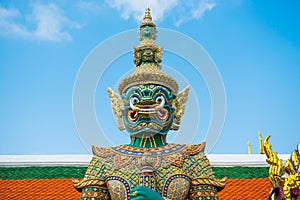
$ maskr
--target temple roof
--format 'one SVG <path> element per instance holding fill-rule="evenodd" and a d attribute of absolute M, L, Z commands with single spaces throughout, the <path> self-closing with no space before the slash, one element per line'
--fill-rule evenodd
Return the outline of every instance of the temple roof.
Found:
<path fill-rule="evenodd" d="M 72 178 L 83 178 L 87 165 L 91 155 L 49 155 L 45 156 L 41 155 L 37 156 L 24 155 L 22 156 L 0 156 L 0 199 L 42 199 L 61 200 L 59 199 L 78 200 L 81 194 L 73 187 Z M 268 177 L 268 171 L 269 167 L 265 161 L 264 155 L 257 155 L 208 155 L 212 165 L 216 177 L 221 179 L 225 174 L 228 178 L 225 188 L 219 194 L 220 199 L 224 200 L 241 199 L 267 199 L 271 186 Z M 290 155 L 280 155 L 280 157 L 287 157 Z"/>
<path fill-rule="evenodd" d="M 58 200 L 64 199 L 73 200 L 71 199 L 78 200 L 80 197 L 80 193 L 73 187 L 72 178 L 79 178 L 83 177 L 86 169 L 86 167 L 66 167 L 61 166 L 57 167 L 6 167 L 0 168 L 0 172 L 1 176 L 0 181 L 0 199 L 24 199 L 28 200 L 39 199 L 47 200 L 45 199 Z M 225 173 L 228 178 L 225 188 L 219 193 L 219 198 L 223 200 L 242 199 L 267 199 L 271 186 L 267 177 L 268 175 L 268 167 L 214 167 L 215 175 L 217 177 L 222 177 Z"/>

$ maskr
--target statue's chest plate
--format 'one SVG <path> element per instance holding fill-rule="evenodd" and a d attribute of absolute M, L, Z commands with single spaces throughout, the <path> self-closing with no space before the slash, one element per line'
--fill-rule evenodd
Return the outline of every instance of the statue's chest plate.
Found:
<path fill-rule="evenodd" d="M 178 144 L 170 144 L 163 147 L 155 148 L 135 148 L 124 145 L 108 148 L 94 148 L 93 151 L 96 156 L 100 157 L 105 166 L 105 169 L 102 173 L 110 194 L 111 199 L 116 200 L 124 200 L 130 198 L 130 190 L 137 186 L 144 186 L 150 188 L 168 199 L 181 200 L 187 199 L 192 177 L 191 173 L 198 173 L 198 167 L 193 167 L 195 160 L 189 158 L 203 150 L 204 145 L 193 145 L 193 146 Z"/>
<path fill-rule="evenodd" d="M 132 152 L 121 149 L 116 149 L 119 151 L 110 161 L 114 167 L 114 171 L 106 180 L 111 198 L 115 200 L 129 199 L 131 189 L 137 186 L 141 185 L 152 189 L 169 199 L 180 200 L 186 199 L 188 194 L 190 183 L 190 179 L 185 171 L 180 166 L 184 158 L 184 154 L 177 150 L 185 147 L 182 145 L 178 145 L 164 151 L 156 151 L 154 155 L 149 152 Z"/>

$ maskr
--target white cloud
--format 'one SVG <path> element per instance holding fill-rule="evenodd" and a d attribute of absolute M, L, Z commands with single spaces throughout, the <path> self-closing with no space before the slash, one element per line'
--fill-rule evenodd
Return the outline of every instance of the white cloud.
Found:
<path fill-rule="evenodd" d="M 176 20 L 175 24 L 176 26 L 180 26 L 181 24 L 191 20 L 194 19 L 198 20 L 204 16 L 205 12 L 212 10 L 216 5 L 216 3 L 212 0 L 192 0 L 187 2 L 190 2 L 188 3 L 182 3 L 178 6 L 181 7 L 177 10 L 178 14 L 178 18 Z"/>
<path fill-rule="evenodd" d="M 34 30 L 34 33 L 37 38 L 48 40 L 69 40 L 72 38 L 70 34 L 66 31 L 66 29 L 71 28 L 71 29 L 80 27 L 80 25 L 76 23 L 71 21 L 65 16 L 63 11 L 58 7 L 54 4 L 44 5 L 38 4 L 34 4 L 33 6 L 33 10 L 32 17 L 37 24 L 36 30 Z"/>
<path fill-rule="evenodd" d="M 80 0 L 76 5 L 82 12 L 91 13 L 91 12 L 94 13 L 100 13 L 101 9 L 103 9 L 103 3 L 101 4 L 100 5 L 99 0 L 94 0 L 88 1 L 84 0 Z"/>
<path fill-rule="evenodd" d="M 161 21 L 168 15 L 172 16 L 175 20 L 174 24 L 179 27 L 181 24 L 194 19 L 198 20 L 203 17 L 206 12 L 212 10 L 216 5 L 215 0 L 187 0 L 183 1 L 175 0 L 148 0 L 144 1 L 138 0 L 105 0 L 109 5 L 119 11 L 124 19 L 128 19 L 132 16 L 139 22 L 141 21 L 144 14 L 145 8 L 149 5 L 153 19 L 156 21 Z"/>
<path fill-rule="evenodd" d="M 17 9 L 7 9 L 0 7 L 0 33 L 4 35 L 16 34 L 21 36 L 25 36 L 28 35 L 26 30 L 25 27 L 19 24 L 14 23 L 13 21 L 21 15 Z"/>
<path fill-rule="evenodd" d="M 15 9 L 5 9 L 0 7 L 0 20 L 10 18 L 15 17 L 19 15 L 19 11 Z"/>
<path fill-rule="evenodd" d="M 151 14 L 153 18 L 156 21 L 161 21 L 164 17 L 164 16 L 168 11 L 176 6 L 178 2 L 177 0 L 143 0 L 145 1 L 139 0 L 107 0 L 106 2 L 112 7 L 116 9 L 121 12 L 121 16 L 125 19 L 128 19 L 131 15 L 139 22 L 141 21 L 144 14 L 145 9 L 148 4 L 151 9 Z"/>
<path fill-rule="evenodd" d="M 81 26 L 79 24 L 68 19 L 64 14 L 63 10 L 54 4 L 51 3 L 46 5 L 40 4 L 32 4 L 32 13 L 28 15 L 24 14 L 22 16 L 18 9 L 7 9 L 0 6 L 0 34 L 7 35 L 12 35 L 21 37 L 25 38 L 54 41 L 71 40 L 72 38 L 68 31 L 68 30 L 78 28 Z M 24 22 L 23 24 L 17 21 L 21 18 Z M 33 23 L 34 28 L 27 28 Z"/>

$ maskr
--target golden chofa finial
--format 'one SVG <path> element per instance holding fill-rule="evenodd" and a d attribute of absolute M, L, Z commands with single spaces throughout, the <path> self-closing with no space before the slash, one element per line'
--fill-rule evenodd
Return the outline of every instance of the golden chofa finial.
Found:
<path fill-rule="evenodd" d="M 260 147 L 260 154 L 264 154 L 264 149 L 263 142 L 263 138 L 260 132 L 258 132 L 259 141 Z"/>
<path fill-rule="evenodd" d="M 252 154 L 252 150 L 250 141 L 248 141 L 248 153 L 249 155 Z"/>

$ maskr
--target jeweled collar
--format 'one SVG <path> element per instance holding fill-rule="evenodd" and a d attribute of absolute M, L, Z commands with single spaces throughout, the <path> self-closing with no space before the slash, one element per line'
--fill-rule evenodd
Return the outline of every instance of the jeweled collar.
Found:
<path fill-rule="evenodd" d="M 126 155 L 138 156 L 142 156 L 146 153 L 149 153 L 153 156 L 161 156 L 178 152 L 186 148 L 188 146 L 184 144 L 169 144 L 164 146 L 155 148 L 138 148 L 125 145 L 115 146 L 117 147 L 111 147 L 112 150 L 118 153 Z"/>

